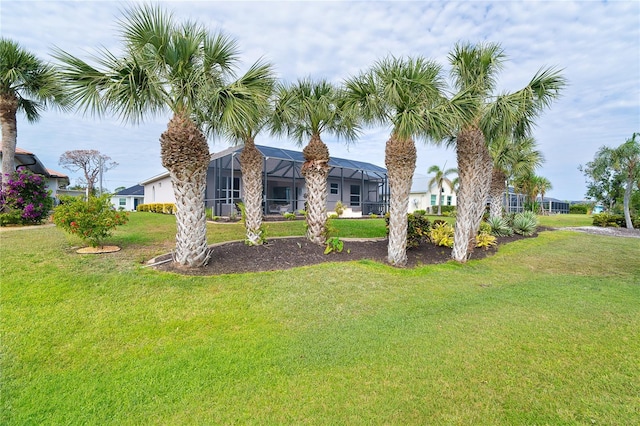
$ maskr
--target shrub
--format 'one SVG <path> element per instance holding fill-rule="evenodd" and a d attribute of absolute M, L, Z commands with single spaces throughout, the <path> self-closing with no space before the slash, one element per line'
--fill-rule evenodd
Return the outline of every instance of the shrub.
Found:
<path fill-rule="evenodd" d="M 324 252 L 325 255 L 333 252 L 335 253 L 339 253 L 343 251 L 344 245 L 343 241 L 339 239 L 339 237 L 335 236 L 331 237 L 326 240 L 326 246 Z"/>
<path fill-rule="evenodd" d="M 148 203 L 146 204 L 139 204 L 136 209 L 139 212 L 146 212 L 168 214 L 175 214 L 175 204 L 171 203 Z"/>
<path fill-rule="evenodd" d="M 491 247 L 496 245 L 497 244 L 496 239 L 496 237 L 486 232 L 480 232 L 476 237 L 476 247 L 478 248 L 482 248 L 486 250 L 487 250 Z"/>
<path fill-rule="evenodd" d="M 482 221 L 480 224 L 478 233 L 485 233 L 490 234 L 491 232 L 491 227 L 486 221 Z"/>
<path fill-rule="evenodd" d="M 450 206 L 446 205 L 448 206 L 441 206 L 441 211 L 443 216 L 452 217 L 456 217 L 456 212 L 457 214 L 456 207 L 457 206 Z"/>
<path fill-rule="evenodd" d="M 593 215 L 593 225 L 601 227 L 626 227 L 626 221 L 623 215 L 614 214 L 606 213 L 607 212 Z"/>
<path fill-rule="evenodd" d="M 109 195 L 106 194 L 100 197 L 91 196 L 86 202 L 83 198 L 67 197 L 62 198 L 62 204 L 54 209 L 53 221 L 56 225 L 71 234 L 78 236 L 88 243 L 93 247 L 97 247 L 102 246 L 103 240 L 110 236 L 113 230 L 118 226 L 126 224 L 128 220 L 128 213 L 116 211 L 112 208 Z"/>
<path fill-rule="evenodd" d="M 417 209 L 419 210 L 415 210 L 412 214 L 415 216 L 422 216 L 426 215 L 426 210 L 422 209 Z"/>
<path fill-rule="evenodd" d="M 487 223 L 490 227 L 490 231 L 489 233 L 497 237 L 507 237 L 513 235 L 513 229 L 509 225 L 507 220 L 503 218 L 497 216 L 493 216 L 488 219 Z"/>
<path fill-rule="evenodd" d="M 423 242 L 429 239 L 429 233 L 431 229 L 431 223 L 427 217 L 420 214 L 416 215 L 415 212 L 412 214 L 407 214 L 407 248 L 414 248 L 419 246 Z M 386 230 L 388 237 L 389 229 L 389 213 L 385 214 Z"/>
<path fill-rule="evenodd" d="M 3 213 L 0 219 L 0 225 L 13 224 L 39 224 L 48 218 L 53 202 L 49 192 L 46 188 L 46 183 L 43 177 L 35 174 L 28 170 L 22 169 L 12 173 L 7 178 L 6 189 L 0 191 L 0 209 Z"/>
<path fill-rule="evenodd" d="M 590 208 L 590 206 L 586 204 L 573 204 L 575 205 L 570 205 L 569 209 L 569 213 L 572 214 L 587 214 Z"/>
<path fill-rule="evenodd" d="M 436 224 L 431 228 L 430 235 L 430 240 L 435 244 L 439 246 L 444 246 L 449 248 L 453 247 L 454 237 L 454 229 L 451 225 L 446 222 L 441 222 Z"/>
<path fill-rule="evenodd" d="M 283 212 L 283 217 L 288 220 L 295 220 L 296 218 L 296 217 L 295 213 L 289 212 L 285 212 L 284 214 Z"/>
<path fill-rule="evenodd" d="M 346 208 L 344 204 L 340 201 L 337 201 L 336 205 L 334 210 L 336 215 L 339 217 L 343 214 Z"/>
<path fill-rule="evenodd" d="M 520 234 L 524 236 L 529 236 L 533 235 L 536 231 L 538 224 L 537 218 L 534 212 L 528 211 L 516 214 L 513 221 L 513 228 L 514 232 Z"/>

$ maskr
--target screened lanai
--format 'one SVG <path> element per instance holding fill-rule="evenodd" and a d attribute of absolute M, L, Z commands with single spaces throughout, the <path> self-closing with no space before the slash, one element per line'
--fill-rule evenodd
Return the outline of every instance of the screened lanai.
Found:
<path fill-rule="evenodd" d="M 386 213 L 388 209 L 387 203 L 389 191 L 386 169 L 369 163 L 341 158 L 331 158 L 329 163 L 330 169 L 327 187 L 327 211 L 334 210 L 336 203 L 340 201 L 354 212 L 364 215 Z M 277 215 L 289 212 L 298 212 L 305 209 L 306 191 L 304 177 L 300 174 L 304 159 L 302 152 L 272 147 L 257 145 L 257 149 L 263 154 L 263 211 L 265 215 Z M 242 178 L 239 158 L 243 145 L 227 149 L 213 155 L 207 174 L 207 187 L 205 197 L 206 206 L 213 208 L 213 215 L 224 216 L 237 213 L 237 203 L 243 201 Z"/>

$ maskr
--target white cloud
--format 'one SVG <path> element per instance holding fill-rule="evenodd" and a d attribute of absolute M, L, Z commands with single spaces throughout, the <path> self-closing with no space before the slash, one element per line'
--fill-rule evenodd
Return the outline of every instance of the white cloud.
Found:
<path fill-rule="evenodd" d="M 500 90 L 516 90 L 525 85 L 541 66 L 563 67 L 570 84 L 559 101 L 540 118 L 535 136 L 548 160 L 539 172 L 555 185 L 549 196 L 565 199 L 581 199 L 584 193 L 584 179 L 576 167 L 590 160 L 600 145 L 618 145 L 640 128 L 640 3 L 633 1 L 607 2 L 484 2 L 378 1 L 374 2 L 292 1 L 268 2 L 178 2 L 162 1 L 162 5 L 173 10 L 177 18 L 198 20 L 212 31 L 221 30 L 238 40 L 245 67 L 261 57 L 273 62 L 281 79 L 292 80 L 309 75 L 337 82 L 368 67 L 376 60 L 390 54 L 397 56 L 420 55 L 440 61 L 448 70 L 447 54 L 457 41 L 500 42 L 509 58 L 499 83 Z M 47 111 L 40 123 L 29 125 L 20 116 L 18 125 L 19 145 L 36 153 L 47 166 L 56 169 L 59 156 L 68 149 L 96 148 L 121 164 L 106 175 L 109 188 L 128 186 L 161 172 L 158 140 L 168 121 L 168 115 L 152 119 L 142 126 L 126 126 L 112 119 L 97 120 L 79 115 Z M 85 58 L 101 46 L 116 51 L 120 50 L 116 21 L 120 10 L 127 2 L 93 1 L 3 1 L 0 7 L 1 36 L 11 38 L 43 58 L 47 58 L 53 45 Z M 358 159 L 384 166 L 384 146 L 389 134 L 388 129 L 369 129 L 357 144 L 349 147 L 326 136 L 332 155 Z M 434 164 L 454 166 L 455 152 L 418 143 L 418 173 Z M 295 148 L 292 142 L 270 138 L 265 135 L 258 138 L 259 143 Z M 211 143 L 212 152 L 223 149 L 225 141 Z"/>

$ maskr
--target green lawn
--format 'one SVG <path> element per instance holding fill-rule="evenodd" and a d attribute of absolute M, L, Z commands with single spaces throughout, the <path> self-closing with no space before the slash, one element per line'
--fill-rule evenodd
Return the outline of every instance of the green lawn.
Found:
<path fill-rule="evenodd" d="M 172 248 L 175 223 L 173 217 L 136 212 L 109 242 L 124 247 L 121 252 L 105 255 L 77 255 L 74 249 L 81 241 L 55 228 L 0 232 L 1 299 L 0 424 L 89 424 L 112 425 L 165 424 L 542 424 L 627 425 L 640 423 L 640 241 L 563 231 L 543 232 L 538 237 L 507 244 L 495 256 L 461 265 L 453 263 L 402 270 L 369 261 L 306 267 L 288 271 L 211 277 L 181 276 L 143 268 L 141 263 Z M 384 236 L 383 220 L 338 221 L 339 235 Z M 210 242 L 242 238 L 242 228 L 236 224 L 210 224 Z M 304 233 L 302 222 L 268 223 L 269 236 Z"/>

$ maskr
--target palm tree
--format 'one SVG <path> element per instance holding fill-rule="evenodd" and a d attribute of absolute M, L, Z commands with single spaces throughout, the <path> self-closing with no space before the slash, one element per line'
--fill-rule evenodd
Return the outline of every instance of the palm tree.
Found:
<path fill-rule="evenodd" d="M 533 171 L 542 164 L 544 158 L 541 152 L 535 149 L 536 145 L 535 139 L 528 137 L 515 139 L 507 137 L 501 137 L 494 140 L 489 148 L 493 163 L 493 168 L 492 172 L 489 196 L 490 200 L 490 216 L 502 217 L 502 195 L 506 189 L 508 197 L 509 182 L 517 175 L 525 174 Z"/>
<path fill-rule="evenodd" d="M 222 123 L 210 122 L 209 118 L 214 114 L 204 111 L 205 131 L 215 134 L 220 126 L 233 143 L 240 143 L 244 145 L 239 158 L 242 174 L 245 235 L 245 242 L 250 245 L 259 245 L 265 242 L 264 231 L 262 227 L 263 157 L 255 145 L 255 138 L 267 123 L 272 111 L 270 100 L 275 82 L 272 66 L 268 64 L 256 63 L 242 78 L 232 84 L 229 91 L 229 97 L 234 99 L 234 108 L 229 108 L 227 113 L 221 116 Z"/>
<path fill-rule="evenodd" d="M 442 170 L 436 165 L 432 165 L 427 172 L 428 174 L 435 173 L 434 177 L 428 182 L 428 188 L 430 191 L 433 187 L 437 187 L 438 207 L 438 213 L 439 217 L 442 214 L 441 211 L 443 186 L 445 182 L 448 182 L 451 187 L 453 183 L 446 177 L 452 174 L 457 174 L 457 168 L 452 168 L 444 170 L 444 166 Z"/>
<path fill-rule="evenodd" d="M 124 121 L 136 124 L 146 116 L 170 110 L 172 114 L 166 130 L 160 137 L 162 165 L 169 170 L 176 200 L 176 216 L 177 228 L 174 261 L 181 266 L 198 267 L 206 264 L 210 256 L 206 236 L 206 217 L 204 202 L 207 169 L 210 162 L 208 143 L 199 123 L 198 111 L 203 109 L 209 112 L 209 133 L 216 126 L 210 123 L 223 123 L 222 117 L 234 108 L 233 86 L 227 83 L 234 75 L 232 71 L 238 59 L 238 49 L 235 41 L 220 33 L 212 34 L 194 22 L 176 23 L 172 15 L 157 6 L 141 5 L 126 10 L 124 19 L 119 21 L 124 52 L 120 58 L 105 49 L 94 59 L 102 69 L 96 68 L 60 49 L 56 50 L 55 57 L 62 63 L 63 73 L 70 97 L 79 107 L 99 115 L 113 113 Z"/>
<path fill-rule="evenodd" d="M 623 201 L 623 206 L 627 229 L 633 229 L 633 223 L 631 219 L 630 210 L 631 195 L 635 181 L 640 185 L 640 142 L 635 139 L 640 133 L 634 133 L 630 139 L 612 151 L 612 157 L 614 169 L 623 174 L 625 183 L 625 189 Z"/>
<path fill-rule="evenodd" d="M 565 80 L 558 71 L 551 68 L 541 69 L 525 87 L 517 92 L 495 95 L 497 73 L 502 69 L 505 58 L 504 52 L 498 44 L 492 43 L 474 45 L 467 43 L 458 43 L 449 55 L 455 87 L 459 92 L 465 92 L 474 97 L 476 101 L 469 104 L 471 108 L 464 117 L 458 119 L 460 129 L 453 140 L 456 148 L 460 181 L 460 190 L 457 197 L 457 213 L 452 258 L 460 262 L 465 262 L 473 248 L 475 239 L 484 211 L 490 185 L 493 166 L 488 147 L 494 139 L 507 136 L 518 138 L 530 135 L 535 118 L 556 99 L 565 84 Z"/>
<path fill-rule="evenodd" d="M 17 142 L 17 112 L 19 111 L 25 114 L 28 122 L 37 122 L 46 105 L 51 105 L 61 107 L 65 107 L 65 100 L 59 78 L 54 67 L 42 61 L 34 55 L 20 47 L 18 43 L 6 38 L 0 38 L 0 123 L 2 130 L 2 167 L 0 175 L 0 182 L 7 183 L 4 177 L 14 171 L 15 163 L 15 153 Z"/>
<path fill-rule="evenodd" d="M 540 208 L 541 213 L 544 214 L 545 210 L 544 203 L 544 196 L 547 192 L 553 188 L 551 182 L 547 178 L 540 176 L 536 176 L 536 192 L 540 195 L 541 199 Z"/>
<path fill-rule="evenodd" d="M 280 84 L 276 90 L 276 102 L 271 124 L 272 132 L 279 135 L 285 134 L 301 144 L 310 137 L 308 144 L 302 149 L 305 160 L 301 172 L 305 179 L 307 194 L 307 210 L 306 215 L 307 231 L 306 235 L 309 240 L 317 244 L 324 244 L 326 240 L 326 220 L 327 179 L 330 168 L 328 164 L 330 158 L 328 148 L 321 138 L 321 134 L 325 132 L 350 142 L 355 140 L 359 132 L 359 127 L 353 110 L 344 105 L 341 90 L 326 80 L 313 81 L 307 78 L 299 80 L 294 84 Z"/>
<path fill-rule="evenodd" d="M 371 69 L 346 81 L 349 101 L 358 107 L 365 122 L 378 125 L 391 125 L 391 135 L 386 144 L 385 157 L 390 189 L 388 260 L 392 265 L 401 266 L 406 265 L 407 219 L 409 194 L 417 156 L 414 138 L 431 138 L 437 142 L 450 132 L 451 107 L 457 102 L 447 103 L 443 96 L 444 81 L 441 75 L 441 67 L 434 62 L 421 58 L 401 58 L 389 57 L 375 63 Z"/>

